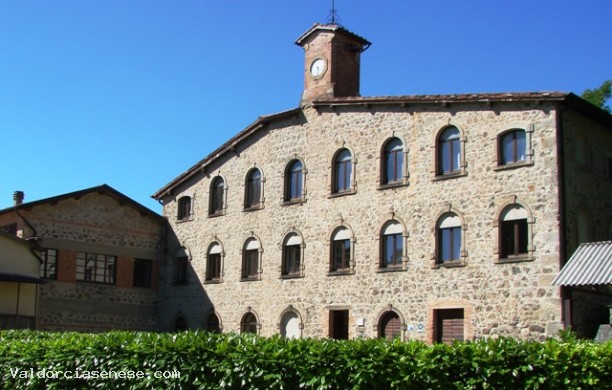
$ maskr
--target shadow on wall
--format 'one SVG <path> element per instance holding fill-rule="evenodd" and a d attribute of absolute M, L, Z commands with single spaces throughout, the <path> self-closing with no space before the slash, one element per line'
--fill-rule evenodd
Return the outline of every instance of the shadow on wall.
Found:
<path fill-rule="evenodd" d="M 166 236 L 166 249 L 163 262 L 160 267 L 160 284 L 158 314 L 159 318 L 159 331 L 170 332 L 192 329 L 201 329 L 219 332 L 222 328 L 220 318 L 216 312 L 213 304 L 205 291 L 203 282 L 194 268 L 197 260 L 193 258 L 190 248 L 182 244 L 169 225 Z"/>

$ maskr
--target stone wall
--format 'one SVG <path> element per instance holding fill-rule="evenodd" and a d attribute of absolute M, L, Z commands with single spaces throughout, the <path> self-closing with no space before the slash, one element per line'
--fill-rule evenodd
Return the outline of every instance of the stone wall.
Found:
<path fill-rule="evenodd" d="M 164 213 L 177 239 L 169 254 L 176 254 L 183 245 L 190 259 L 191 274 L 188 286 L 174 286 L 171 280 L 175 261 L 171 255 L 164 270 L 163 328 L 169 329 L 178 316 L 184 317 L 192 328 L 204 327 L 209 314 L 214 310 L 220 318 L 224 331 L 239 331 L 242 316 L 249 311 L 257 317 L 262 335 L 278 334 L 282 313 L 291 310 L 298 313 L 302 326 L 302 337 L 327 337 L 329 311 L 335 309 L 349 309 L 349 337 L 376 337 L 380 317 L 389 309 L 399 314 L 404 327 L 404 337 L 432 341 L 434 309 L 464 308 L 466 338 L 507 335 L 539 339 L 558 331 L 562 314 L 558 288 L 550 285 L 559 268 L 558 185 L 555 109 L 547 104 L 495 104 L 491 106 L 452 104 L 449 108 L 437 105 L 351 107 L 304 109 L 302 116 L 272 123 L 236 147 L 233 155 L 220 158 L 164 199 Z M 498 217 L 501 209 L 516 202 L 526 206 L 531 216 L 531 259 L 513 263 L 498 261 Z M 449 210 L 457 211 L 464 228 L 463 267 L 434 267 L 436 218 Z M 435 141 L 439 131 L 450 124 L 460 129 L 465 153 L 464 174 L 443 180 L 435 178 Z M 517 126 L 531 132 L 531 163 L 509 169 L 497 169 L 497 134 Z M 381 226 L 393 219 L 403 224 L 407 257 L 404 270 L 380 273 L 379 260 Z M 381 148 L 391 136 L 403 140 L 408 174 L 406 185 L 380 189 Z M 353 274 L 329 276 L 330 234 L 341 225 L 353 232 Z M 343 146 L 352 152 L 355 162 L 355 194 L 330 197 L 332 157 Z M 294 279 L 281 279 L 282 238 L 294 229 L 304 238 L 304 277 Z M 305 163 L 306 202 L 288 205 L 283 202 L 283 176 L 287 163 L 296 157 Z M 241 281 L 241 251 L 248 237 L 258 237 L 262 249 L 260 281 Z M 243 211 L 245 177 L 251 167 L 258 167 L 263 172 L 265 201 L 262 210 Z M 205 285 L 206 250 L 213 241 L 223 246 L 223 282 Z M 226 182 L 227 207 L 223 216 L 208 217 L 210 182 L 219 174 Z M 193 220 L 177 222 L 177 199 L 186 195 L 193 198 Z"/>
<path fill-rule="evenodd" d="M 566 201 L 567 239 L 568 247 L 567 260 L 580 243 L 609 240 L 612 226 L 612 182 L 607 160 L 612 157 L 612 128 L 607 128 L 573 111 L 564 111 L 562 121 L 564 140 L 563 145 L 565 150 L 564 157 L 566 190 L 565 189 Z"/>

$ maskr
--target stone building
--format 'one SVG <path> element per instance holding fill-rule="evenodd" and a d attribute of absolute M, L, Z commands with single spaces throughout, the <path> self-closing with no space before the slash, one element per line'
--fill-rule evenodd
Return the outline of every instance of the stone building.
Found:
<path fill-rule="evenodd" d="M 360 55 L 371 43 L 341 26 L 315 24 L 295 42 L 305 50 L 304 90 L 299 107 L 259 119 L 155 193 L 172 230 L 160 293 L 160 329 L 201 328 L 292 337 L 397 337 L 430 341 L 443 341 L 507 335 L 536 340 L 555 335 L 563 326 L 572 324 L 572 305 L 579 305 L 567 291 L 551 283 L 579 242 L 609 239 L 612 223 L 612 116 L 570 93 L 551 92 L 362 97 L 359 93 Z"/>
<path fill-rule="evenodd" d="M 166 222 L 161 216 L 106 185 L 96 187 L 36 201 L 23 203 L 23 193 L 15 192 L 15 206 L 0 210 L 0 229 L 35 244 L 37 254 L 41 260 L 40 266 L 36 265 L 37 276 L 40 267 L 40 277 L 46 282 L 39 286 L 36 324 L 35 328 L 45 330 L 103 331 L 112 329 L 157 330 L 157 304 L 159 263 L 163 256 Z"/>

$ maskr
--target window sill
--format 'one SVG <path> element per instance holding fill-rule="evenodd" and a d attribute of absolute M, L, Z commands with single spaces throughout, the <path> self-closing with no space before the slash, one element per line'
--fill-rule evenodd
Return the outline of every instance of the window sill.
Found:
<path fill-rule="evenodd" d="M 183 223 L 190 222 L 194 220 L 193 216 L 189 216 L 191 217 L 188 217 L 180 219 L 176 219 L 176 222 L 179 223 Z"/>
<path fill-rule="evenodd" d="M 211 213 L 206 216 L 209 218 L 213 218 L 220 217 L 225 215 L 225 214 L 224 210 L 223 212 Z"/>
<path fill-rule="evenodd" d="M 328 195 L 327 198 L 337 198 L 350 195 L 354 195 L 357 193 L 355 189 L 349 189 L 351 190 L 347 190 L 339 192 L 335 192 Z"/>
<path fill-rule="evenodd" d="M 432 179 L 432 181 L 441 181 L 445 180 L 450 179 L 467 176 L 467 172 L 464 170 L 460 170 L 462 171 L 456 171 L 447 173 L 437 174 Z"/>
<path fill-rule="evenodd" d="M 389 273 L 406 271 L 407 269 L 402 265 L 398 265 L 400 266 L 393 266 L 381 267 L 377 268 L 376 273 Z"/>
<path fill-rule="evenodd" d="M 465 260 L 450 260 L 452 261 L 448 261 L 441 263 L 437 263 L 432 266 L 433 269 L 446 268 L 458 268 L 465 267 L 467 264 Z"/>
<path fill-rule="evenodd" d="M 511 256 L 509 257 L 503 258 L 499 258 L 494 261 L 495 264 L 518 263 L 523 262 L 531 262 L 535 260 L 535 258 L 526 254 L 524 255 Z"/>
<path fill-rule="evenodd" d="M 242 277 L 240 280 L 240 282 L 248 282 L 259 281 L 262 279 L 257 276 L 252 276 L 248 277 Z"/>
<path fill-rule="evenodd" d="M 399 181 L 397 182 L 393 182 L 384 184 L 380 184 L 377 188 L 379 190 L 386 190 L 396 188 L 406 187 L 409 185 L 408 181 Z"/>
<path fill-rule="evenodd" d="M 351 269 L 342 269 L 344 270 L 329 271 L 327 274 L 327 276 L 337 276 L 350 275 L 354 275 L 355 273 L 355 271 Z"/>
<path fill-rule="evenodd" d="M 205 280 L 203 284 L 219 284 L 223 282 L 223 280 L 219 278 L 220 279 L 213 279 Z"/>
<path fill-rule="evenodd" d="M 522 167 L 531 166 L 535 165 L 534 164 L 534 163 L 530 161 L 518 161 L 520 162 L 506 163 L 508 164 L 499 165 L 493 168 L 494 171 L 501 171 L 514 169 Z"/>
<path fill-rule="evenodd" d="M 264 208 L 262 204 L 258 204 L 258 205 L 249 206 L 245 206 L 243 209 L 243 212 L 251 212 L 260 210 Z"/>
<path fill-rule="evenodd" d="M 280 276 L 280 279 L 297 279 L 304 278 L 304 275 L 302 274 L 284 274 Z"/>
<path fill-rule="evenodd" d="M 282 206 L 300 205 L 304 203 L 306 203 L 306 198 L 295 198 L 297 199 L 284 200 L 282 204 Z"/>

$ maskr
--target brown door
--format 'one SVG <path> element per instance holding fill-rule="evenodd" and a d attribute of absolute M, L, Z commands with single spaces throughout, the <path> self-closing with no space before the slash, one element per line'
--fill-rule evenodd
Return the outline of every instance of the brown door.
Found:
<path fill-rule="evenodd" d="M 401 321 L 397 313 L 390 311 L 383 315 L 380 321 L 379 326 L 379 337 L 383 337 L 389 340 L 401 337 L 401 332 L 402 328 Z"/>
<path fill-rule="evenodd" d="M 461 341 L 464 340 L 464 309 L 441 309 L 434 312 L 435 330 L 435 341 L 448 344 L 452 343 L 453 340 L 457 340 Z"/>

